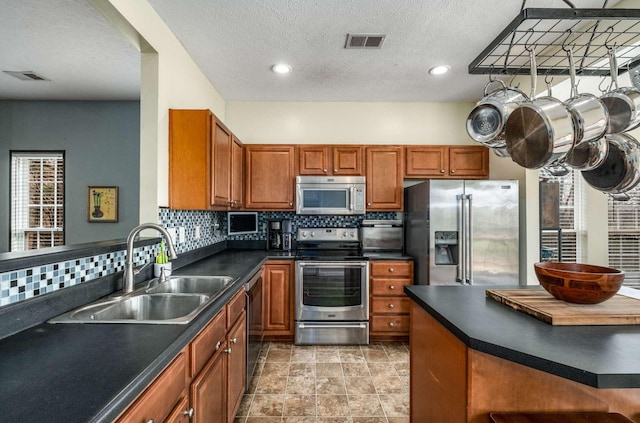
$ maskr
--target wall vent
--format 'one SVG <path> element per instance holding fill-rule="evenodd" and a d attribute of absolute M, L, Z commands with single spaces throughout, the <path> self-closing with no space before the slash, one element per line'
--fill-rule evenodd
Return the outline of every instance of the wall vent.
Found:
<path fill-rule="evenodd" d="M 347 34 L 345 49 L 380 49 L 387 35 L 381 34 Z"/>
<path fill-rule="evenodd" d="M 18 79 L 26 81 L 49 81 L 48 79 L 41 76 L 32 71 L 2 71 L 5 73 Z"/>

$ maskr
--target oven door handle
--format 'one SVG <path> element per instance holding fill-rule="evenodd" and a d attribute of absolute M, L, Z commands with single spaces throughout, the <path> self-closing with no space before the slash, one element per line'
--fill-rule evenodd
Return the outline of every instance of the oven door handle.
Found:
<path fill-rule="evenodd" d="M 369 262 L 356 262 L 342 261 L 336 262 L 314 261 L 298 261 L 297 265 L 301 267 L 309 267 L 307 266 L 316 267 L 338 267 L 342 268 L 347 267 L 367 267 Z"/>
<path fill-rule="evenodd" d="M 366 324 L 364 323 L 345 324 L 347 323 L 334 324 L 333 323 L 321 324 L 299 323 L 298 326 L 301 329 L 316 329 L 329 328 L 327 329 L 334 328 L 366 328 Z"/>

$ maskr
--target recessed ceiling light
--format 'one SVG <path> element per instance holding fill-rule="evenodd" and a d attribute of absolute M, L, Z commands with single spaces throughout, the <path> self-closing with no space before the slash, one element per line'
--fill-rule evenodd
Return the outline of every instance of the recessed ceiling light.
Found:
<path fill-rule="evenodd" d="M 438 65 L 440 66 L 436 66 L 430 69 L 429 72 L 432 75 L 440 75 L 446 73 L 450 70 L 450 66 L 446 65 Z"/>
<path fill-rule="evenodd" d="M 283 74 L 290 73 L 292 70 L 291 66 L 290 66 L 286 64 L 277 64 L 272 66 L 272 71 L 279 74 Z"/>

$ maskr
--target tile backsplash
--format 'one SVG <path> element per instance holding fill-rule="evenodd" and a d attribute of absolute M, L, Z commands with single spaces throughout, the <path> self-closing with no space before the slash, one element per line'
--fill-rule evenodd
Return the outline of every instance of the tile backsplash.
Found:
<path fill-rule="evenodd" d="M 257 234 L 227 236 L 227 213 L 222 211 L 171 210 L 162 207 L 159 211 L 159 223 L 168 229 L 173 228 L 176 232 L 176 241 L 175 246 L 178 254 L 215 244 L 227 240 L 246 241 L 267 240 L 266 228 L 268 219 L 291 219 L 294 236 L 298 227 L 358 227 L 363 219 L 389 220 L 398 218 L 395 212 L 376 212 L 358 216 L 301 216 L 291 212 L 259 212 L 259 230 Z M 0 306 L 11 304 L 121 271 L 125 268 L 126 250 L 121 250 L 102 254 L 74 258 L 70 260 L 0 273 Z M 134 265 L 138 266 L 152 261 L 159 251 L 159 244 L 134 248 Z M 185 236 L 180 237 L 182 230 Z"/>

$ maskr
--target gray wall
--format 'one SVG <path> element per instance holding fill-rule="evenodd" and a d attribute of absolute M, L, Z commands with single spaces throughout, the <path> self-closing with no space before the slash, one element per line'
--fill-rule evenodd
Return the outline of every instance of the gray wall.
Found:
<path fill-rule="evenodd" d="M 66 244 L 73 244 L 121 238 L 125 238 L 130 230 L 138 224 L 139 196 L 139 168 L 140 106 L 138 101 L 110 101 L 106 102 L 76 101 L 0 101 L 0 252 L 9 251 L 9 219 L 10 201 L 9 183 L 10 167 L 9 150 L 65 150 L 65 220 Z M 87 223 L 87 186 L 119 186 L 119 223 Z"/>

